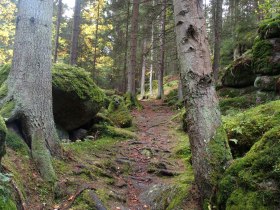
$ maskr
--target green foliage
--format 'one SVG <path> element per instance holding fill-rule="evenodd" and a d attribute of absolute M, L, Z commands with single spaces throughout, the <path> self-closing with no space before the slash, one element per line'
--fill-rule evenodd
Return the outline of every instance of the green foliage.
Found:
<path fill-rule="evenodd" d="M 127 108 L 131 109 L 135 107 L 138 109 L 141 109 L 142 108 L 140 103 L 139 102 L 136 97 L 133 97 L 130 93 L 126 93 L 124 96 L 124 101 Z"/>
<path fill-rule="evenodd" d="M 0 67 L 0 86 L 2 86 L 2 85 L 6 80 L 10 71 L 11 67 L 11 66 L 10 64 L 6 64 Z"/>
<path fill-rule="evenodd" d="M 277 209 L 280 204 L 279 200 L 280 194 L 280 157 L 279 153 L 280 149 L 280 128 L 279 125 L 266 132 L 262 137 L 260 141 L 255 144 L 245 157 L 235 160 L 233 164 L 229 167 L 219 185 L 217 201 L 218 207 L 221 209 L 227 209 L 231 210 L 240 209 L 256 210 L 269 209 Z"/>
<path fill-rule="evenodd" d="M 11 176 L 10 174 L 6 174 L 0 173 L 0 209 L 3 210 L 17 210 L 16 204 L 15 203 L 11 198 L 11 193 L 10 189 L 9 184 L 8 184 L 11 178 Z"/>
<path fill-rule="evenodd" d="M 252 146 L 256 142 L 260 139 L 263 133 L 276 126 L 280 124 L 280 100 L 274 101 L 248 110 L 237 114 L 232 116 L 227 116 L 223 118 L 224 126 L 226 130 L 229 139 L 237 140 L 237 144 L 231 141 L 230 142 L 231 149 L 234 156 L 237 157 L 243 156 Z"/>
<path fill-rule="evenodd" d="M 1 159 L 6 153 L 5 144 L 7 132 L 7 128 L 4 120 L 0 115 L 0 165 L 1 163 Z"/>
<path fill-rule="evenodd" d="M 107 125 L 94 125 L 95 129 L 100 130 L 101 130 L 103 137 L 104 135 L 107 136 L 123 138 L 137 139 L 137 135 L 133 132 L 129 131 L 130 130 L 115 127 Z"/>
<path fill-rule="evenodd" d="M 84 69 L 64 64 L 57 64 L 55 65 L 54 65 L 52 70 L 53 80 L 53 87 L 56 87 L 65 91 L 66 92 L 75 92 L 81 99 L 85 100 L 89 100 L 93 102 L 93 103 L 97 102 L 98 103 L 103 103 L 104 98 L 105 96 L 102 90 L 96 86 L 94 82 L 92 80 L 89 73 L 84 70 Z"/>

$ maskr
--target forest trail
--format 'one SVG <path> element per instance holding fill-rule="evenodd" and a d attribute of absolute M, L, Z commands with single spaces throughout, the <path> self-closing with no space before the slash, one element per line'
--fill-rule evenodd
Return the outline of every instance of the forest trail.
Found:
<path fill-rule="evenodd" d="M 119 146 L 120 151 L 115 160 L 124 161 L 129 161 L 131 164 L 131 169 L 128 176 L 121 176 L 119 182 L 127 184 L 126 191 L 126 208 L 120 207 L 116 207 L 116 209 L 127 209 L 134 210 L 153 209 L 150 205 L 154 205 L 153 196 L 158 196 L 149 194 L 149 191 L 153 190 L 155 194 L 156 189 L 163 187 L 171 186 L 178 175 L 184 173 L 185 167 L 183 160 L 174 158 L 174 148 L 178 140 L 173 132 L 178 124 L 171 120 L 174 115 L 173 111 L 161 101 L 157 100 L 151 101 L 142 101 L 143 110 L 138 110 L 136 109 L 132 111 L 134 122 L 137 128 L 138 141 L 121 142 Z M 194 206 L 196 206 L 195 202 L 192 200 L 190 205 L 196 209 Z"/>

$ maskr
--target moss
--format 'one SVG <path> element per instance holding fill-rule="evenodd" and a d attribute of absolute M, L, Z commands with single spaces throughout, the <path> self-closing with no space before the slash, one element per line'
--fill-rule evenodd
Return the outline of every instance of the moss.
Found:
<path fill-rule="evenodd" d="M 270 61 L 270 57 L 272 56 L 273 50 L 273 46 L 269 41 L 265 40 L 257 40 L 254 45 L 253 48 L 253 66 L 256 73 L 267 75 L 273 74 L 274 68 L 275 68 L 271 62 Z"/>
<path fill-rule="evenodd" d="M 136 134 L 128 130 L 124 129 L 111 126 L 103 126 L 99 127 L 101 128 L 103 132 L 102 134 L 107 133 L 105 134 L 113 137 L 128 138 L 132 139 L 136 139 L 138 138 Z"/>
<path fill-rule="evenodd" d="M 8 199 L 2 198 L 4 197 L 0 195 L 0 209 L 3 210 L 17 210 L 17 208 L 15 202 L 10 199 Z"/>
<path fill-rule="evenodd" d="M 237 145 L 235 141 L 230 141 L 230 144 L 234 157 L 239 157 L 244 155 L 251 148 L 254 143 L 260 139 L 263 133 L 276 126 L 280 124 L 280 100 L 274 101 L 248 110 L 237 114 L 233 116 L 228 116 L 223 118 L 224 124 L 229 140 L 234 139 L 232 140 L 237 140 Z"/>
<path fill-rule="evenodd" d="M 92 80 L 90 76 L 90 73 L 86 72 L 84 69 L 64 64 L 57 64 L 52 67 L 53 82 L 52 80 L 53 87 L 57 87 L 60 89 L 64 90 L 66 92 L 75 92 L 81 99 L 85 100 L 89 100 L 93 102 L 102 103 L 104 99 L 105 95 L 102 90 L 98 87 L 96 85 Z"/>
<path fill-rule="evenodd" d="M 0 90 L 0 99 L 4 98 L 6 95 L 7 97 L 8 89 L 6 82 L 5 82 L 1 85 Z"/>
<path fill-rule="evenodd" d="M 228 113 L 230 111 L 235 110 L 239 110 L 246 109 L 252 106 L 256 105 L 256 95 L 244 95 L 246 96 L 242 96 L 233 98 L 225 98 L 221 99 L 219 103 L 221 111 L 224 114 Z"/>
<path fill-rule="evenodd" d="M 108 108 L 108 112 L 107 115 L 110 120 L 116 125 L 122 128 L 126 128 L 131 126 L 132 124 L 132 117 L 129 110 L 125 104 L 124 100 L 120 97 L 118 96 L 114 96 L 114 100 L 112 101 L 111 102 Z"/>
<path fill-rule="evenodd" d="M 242 158 L 235 160 L 233 164 L 229 167 L 219 185 L 217 203 L 220 209 L 262 209 L 277 209 L 280 204 L 279 198 L 280 196 L 280 155 L 279 153 L 280 149 L 280 128 L 279 125 L 266 132 L 262 137 L 260 141 L 256 143 L 248 153 Z"/>
<path fill-rule="evenodd" d="M 30 151 L 29 152 L 29 148 L 22 138 L 17 134 L 14 131 L 8 130 L 7 134 L 6 143 L 8 147 L 17 152 L 18 152 L 23 155 L 29 155 Z"/>
<path fill-rule="evenodd" d="M 280 15 L 277 15 L 276 17 L 268 19 L 265 20 L 260 23 L 258 32 L 261 38 L 264 39 L 275 38 L 279 38 L 280 36 Z"/>
<path fill-rule="evenodd" d="M 2 85 L 6 80 L 10 71 L 11 67 L 11 66 L 10 64 L 6 64 L 0 67 L 0 86 L 2 86 Z"/>
<path fill-rule="evenodd" d="M 126 93 L 124 96 L 124 100 L 126 107 L 130 109 L 136 107 L 137 109 L 141 109 L 142 107 L 140 103 L 139 102 L 136 97 L 133 97 L 130 93 Z"/>
<path fill-rule="evenodd" d="M 41 175 L 45 181 L 47 181 L 51 183 L 55 183 L 56 179 L 56 177 L 55 172 L 53 168 L 51 159 L 51 155 L 49 151 L 46 147 L 44 136 L 41 131 L 35 131 L 33 135 L 32 136 L 32 155 L 33 159 L 39 170 Z"/>
<path fill-rule="evenodd" d="M 0 115 L 0 163 L 1 165 L 1 160 L 4 155 L 6 154 L 5 143 L 6 139 L 7 131 L 6 125 L 4 120 Z"/>

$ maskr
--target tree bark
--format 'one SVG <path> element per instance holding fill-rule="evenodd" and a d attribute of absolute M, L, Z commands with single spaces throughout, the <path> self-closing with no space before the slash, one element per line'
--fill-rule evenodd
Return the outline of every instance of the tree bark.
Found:
<path fill-rule="evenodd" d="M 150 70 L 149 85 L 150 97 L 152 97 L 153 93 L 153 69 L 154 53 L 154 21 L 152 21 L 151 38 L 151 59 Z M 152 3 L 153 9 L 155 5 L 155 0 L 153 0 Z"/>
<path fill-rule="evenodd" d="M 54 63 L 57 63 L 58 54 L 59 42 L 60 28 L 62 16 L 62 6 L 63 8 L 62 0 L 59 0 L 58 3 L 57 19 L 56 28 L 55 44 L 54 57 Z"/>
<path fill-rule="evenodd" d="M 97 18 L 96 22 L 95 37 L 94 50 L 94 54 L 93 69 L 93 73 L 92 71 L 93 79 L 96 83 L 97 81 L 97 75 L 98 75 L 96 67 L 97 53 L 98 37 L 99 23 L 100 9 L 100 5 L 99 0 L 96 2 L 98 3 L 97 12 Z"/>
<path fill-rule="evenodd" d="M 70 55 L 70 63 L 71 65 L 75 65 L 77 64 L 78 52 L 78 42 L 80 31 L 80 25 L 81 7 L 81 0 L 75 0 L 74 16 L 73 27 L 72 37 L 71 42 L 72 42 L 71 46 Z"/>
<path fill-rule="evenodd" d="M 214 78 L 216 82 L 218 81 L 219 71 L 220 57 L 221 41 L 222 25 L 222 21 L 223 7 L 222 9 L 223 4 L 223 0 L 215 0 L 215 7 L 214 30 L 214 57 L 213 66 Z"/>
<path fill-rule="evenodd" d="M 139 0 L 133 0 L 133 8 L 131 24 L 131 29 L 130 48 L 130 59 L 128 69 L 128 83 L 127 92 L 133 97 L 137 96 L 136 95 L 135 78 L 135 73 L 137 66 L 136 56 L 137 50 L 137 37 L 138 27 L 139 7 Z"/>
<path fill-rule="evenodd" d="M 190 140 L 192 155 L 192 162 L 195 175 L 195 179 L 201 194 L 203 204 L 207 204 L 210 200 L 218 180 L 226 167 L 228 162 L 232 158 L 228 144 L 226 135 L 221 122 L 221 115 L 219 109 L 217 97 L 212 76 L 212 71 L 209 48 L 206 33 L 206 23 L 203 14 L 203 1 L 189 0 L 181 1 L 173 0 L 174 4 L 174 10 L 176 30 L 176 36 L 177 48 L 180 64 L 180 68 L 182 76 L 182 81 L 186 90 L 186 107 L 187 113 L 186 122 L 188 122 L 188 132 Z"/>
<path fill-rule="evenodd" d="M 147 54 L 146 49 L 146 38 L 144 38 L 143 45 L 142 60 L 143 58 L 142 65 L 141 80 L 141 85 L 140 89 L 141 89 L 140 97 L 142 100 L 145 96 L 145 82 L 146 76 L 145 78 L 146 74 L 146 55 L 147 57 L 146 52 Z"/>
<path fill-rule="evenodd" d="M 165 34 L 166 16 L 166 6 L 167 0 L 162 0 L 162 7 L 161 22 L 161 26 L 160 43 L 160 58 L 159 62 L 158 79 L 158 90 L 157 99 L 161 99 L 164 97 L 163 80 L 164 71 L 165 65 L 164 67 L 165 61 L 164 62 L 165 52 Z"/>
<path fill-rule="evenodd" d="M 43 178 L 46 180 L 54 182 L 56 178 L 54 170 L 51 161 L 51 154 L 56 155 L 60 155 L 61 151 L 57 134 L 53 118 L 52 100 L 51 53 L 52 45 L 51 41 L 52 33 L 52 22 L 53 0 L 47 0 L 43 1 L 39 0 L 20 0 L 18 7 L 17 25 L 14 46 L 14 54 L 11 71 L 8 77 L 8 99 L 11 95 L 15 103 L 15 108 L 9 120 L 20 120 L 25 137 L 31 144 L 32 156 Z"/>

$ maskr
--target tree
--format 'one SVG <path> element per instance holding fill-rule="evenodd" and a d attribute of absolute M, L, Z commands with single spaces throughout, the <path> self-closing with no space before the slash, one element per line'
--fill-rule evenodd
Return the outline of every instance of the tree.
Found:
<path fill-rule="evenodd" d="M 220 57 L 221 43 L 222 24 L 222 18 L 223 10 L 222 8 L 223 4 L 223 0 L 213 0 L 215 1 L 214 8 L 215 6 L 214 13 L 214 18 L 213 16 L 214 22 L 214 57 L 213 66 L 214 78 L 216 82 L 218 80 L 219 68 Z"/>
<path fill-rule="evenodd" d="M 58 0 L 58 8 L 57 15 L 56 30 L 55 41 L 54 58 L 54 63 L 58 62 L 57 61 L 58 54 L 59 40 L 60 29 L 62 14 L 62 9 L 63 5 L 62 0 Z"/>
<path fill-rule="evenodd" d="M 81 10 L 81 0 L 76 0 L 75 2 L 74 15 L 73 30 L 72 34 L 72 38 L 71 42 L 72 42 L 71 46 L 70 55 L 70 64 L 72 65 L 76 65 L 78 56 L 78 40 L 80 32 L 80 28 Z"/>
<path fill-rule="evenodd" d="M 140 89 L 141 89 L 140 97 L 142 100 L 145 96 L 145 88 L 146 72 L 146 60 L 147 54 L 146 50 L 147 52 L 146 46 L 147 48 L 146 43 L 146 39 L 145 37 L 143 41 L 143 45 L 142 60 L 143 60 L 142 63 L 141 79 L 141 85 Z"/>
<path fill-rule="evenodd" d="M 25 139 L 30 142 L 31 148 L 32 156 L 43 178 L 49 181 L 55 181 L 55 173 L 51 161 L 51 154 L 59 156 L 61 152 L 53 118 L 52 99 L 51 68 L 51 48 L 52 26 L 52 20 L 53 0 L 47 0 L 43 1 L 35 0 L 19 0 L 16 32 L 15 36 L 14 51 L 12 66 L 7 82 L 8 90 L 8 95 L 1 103 L 13 100 L 15 105 L 9 121 L 19 120 L 22 126 Z"/>
<path fill-rule="evenodd" d="M 128 77 L 128 81 L 127 92 L 133 97 L 135 97 L 136 93 L 135 80 L 135 73 L 137 65 L 136 57 L 137 49 L 137 38 L 138 26 L 139 6 L 139 0 L 133 0 L 133 8 L 131 24 L 131 28 L 130 47 L 130 57 L 127 75 Z"/>
<path fill-rule="evenodd" d="M 214 85 L 209 48 L 206 33 L 206 24 L 203 12 L 203 4 L 201 0 L 193 0 L 179 1 L 173 0 L 174 4 L 174 10 L 176 30 L 176 38 L 178 55 L 180 63 L 180 68 L 182 76 L 182 81 L 186 90 L 186 108 L 187 112 L 186 119 L 188 123 L 188 132 L 190 140 L 192 155 L 192 162 L 194 170 L 196 183 L 201 194 L 202 199 L 205 203 L 210 201 L 213 192 L 217 181 L 220 177 L 227 165 L 228 161 L 232 159 L 226 135 L 222 125 L 217 96 Z"/>
<path fill-rule="evenodd" d="M 160 43 L 160 52 L 158 76 L 158 90 L 157 99 L 162 99 L 164 95 L 163 83 L 163 79 L 165 64 L 164 60 L 165 56 L 165 34 L 166 16 L 166 0 L 162 0 L 161 22 L 161 26 Z"/>

